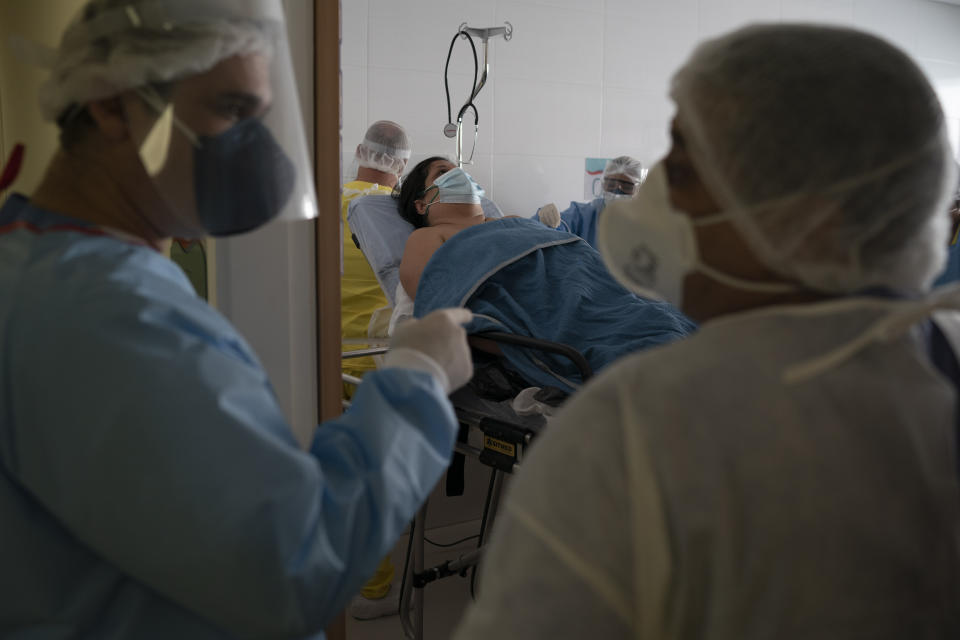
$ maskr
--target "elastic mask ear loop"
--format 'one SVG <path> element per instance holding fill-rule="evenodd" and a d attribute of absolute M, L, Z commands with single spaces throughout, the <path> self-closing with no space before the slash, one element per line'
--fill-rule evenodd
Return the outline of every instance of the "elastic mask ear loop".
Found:
<path fill-rule="evenodd" d="M 431 185 L 424 190 L 424 196 L 426 196 L 426 192 L 430 189 L 436 189 L 436 194 L 430 202 L 425 205 L 423 213 L 420 215 L 427 216 L 429 211 L 429 207 L 436 202 L 439 197 L 440 189 L 435 185 Z"/>
<path fill-rule="evenodd" d="M 905 303 L 870 326 L 854 339 L 827 353 L 788 367 L 782 374 L 783 384 L 794 384 L 801 383 L 840 365 L 863 349 L 876 342 L 887 342 L 906 333 L 913 325 L 939 310 L 960 310 L 960 287 L 955 286 L 918 302 Z"/>
<path fill-rule="evenodd" d="M 698 257 L 693 269 L 700 272 L 724 285 L 744 291 L 773 294 L 790 293 L 800 291 L 802 287 L 786 282 L 754 281 L 740 278 L 722 272 L 702 262 Z"/>
<path fill-rule="evenodd" d="M 786 282 L 754 281 L 744 279 L 724 273 L 703 262 L 698 253 L 696 262 L 692 268 L 725 285 L 740 290 L 771 294 L 793 293 L 801 290 L 800 286 Z M 728 213 L 721 212 L 696 218 L 690 218 L 691 223 L 695 226 L 706 226 L 728 221 L 730 217 Z"/>

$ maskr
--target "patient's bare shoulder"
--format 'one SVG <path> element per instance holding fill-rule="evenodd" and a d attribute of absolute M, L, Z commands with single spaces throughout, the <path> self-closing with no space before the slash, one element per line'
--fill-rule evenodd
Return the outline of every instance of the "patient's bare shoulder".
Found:
<path fill-rule="evenodd" d="M 421 274 L 433 253 L 444 243 L 444 236 L 440 229 L 425 227 L 414 230 L 408 238 L 399 270 L 400 281 L 409 296 L 414 299 Z"/>
<path fill-rule="evenodd" d="M 404 250 L 404 260 L 410 255 L 425 253 L 433 254 L 444 241 L 446 235 L 440 228 L 432 227 L 422 227 L 413 231 L 408 238 Z"/>

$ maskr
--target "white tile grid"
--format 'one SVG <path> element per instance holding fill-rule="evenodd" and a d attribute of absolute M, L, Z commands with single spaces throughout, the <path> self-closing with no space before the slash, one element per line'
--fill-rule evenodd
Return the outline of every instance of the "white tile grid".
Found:
<path fill-rule="evenodd" d="M 726 0 L 701 0 L 699 8 L 699 23 L 698 34 L 700 40 L 711 38 L 731 31 L 749 24 L 763 22 L 769 23 L 781 21 L 781 5 L 780 0 L 740 0 L 733 2 Z"/>
<path fill-rule="evenodd" d="M 955 159 L 960 163 L 960 118 L 948 118 L 946 124 L 947 124 L 948 134 L 953 150 Z"/>
<path fill-rule="evenodd" d="M 960 6 L 949 5 L 936 2 L 923 1 L 917 3 L 917 24 L 919 37 L 917 43 L 916 53 L 918 57 L 960 64 Z"/>
<path fill-rule="evenodd" d="M 950 120 L 952 141 L 959 147 L 960 93 L 960 7 L 920 0 L 448 0 L 344 0 L 344 145 L 351 148 L 368 123 L 379 118 L 397 119 L 409 129 L 418 156 L 454 154 L 454 144 L 440 133 L 446 116 L 442 79 L 443 64 L 452 34 L 463 20 L 480 27 L 511 21 L 517 31 L 510 43 L 495 38 L 490 45 L 491 80 L 479 96 L 481 124 L 476 167 L 469 168 L 505 210 L 518 213 L 541 205 L 544 200 L 568 201 L 581 196 L 583 157 L 616 155 L 628 148 L 647 165 L 662 155 L 668 147 L 667 126 L 672 110 L 666 96 L 670 76 L 700 40 L 755 21 L 798 20 L 846 24 L 874 32 L 906 50 L 920 62 L 937 89 Z M 455 106 L 469 83 L 472 59 L 464 42 L 457 42 L 452 63 Z M 364 55 L 366 78 L 358 78 Z"/>
<path fill-rule="evenodd" d="M 670 124 L 669 120 L 664 121 L 652 122 L 647 122 L 642 125 L 642 136 L 645 142 L 645 153 L 641 159 L 647 167 L 664 158 L 669 150 L 670 146 L 669 128 Z"/>
<path fill-rule="evenodd" d="M 512 4 L 525 4 L 537 6 L 553 7 L 586 11 L 596 14 L 602 14 L 604 6 L 604 0 L 510 0 Z"/>
<path fill-rule="evenodd" d="M 367 66 L 367 53 L 369 13 L 369 0 L 342 0 L 341 5 L 341 64 Z"/>
<path fill-rule="evenodd" d="M 642 90 L 648 71 L 657 56 L 653 54 L 645 55 L 641 53 L 642 49 L 651 50 L 641 45 L 646 45 L 635 36 L 642 25 L 642 19 L 625 16 L 612 16 L 608 14 L 605 20 L 603 50 L 603 86 L 607 88 L 614 87 L 635 90 Z"/>
<path fill-rule="evenodd" d="M 533 215 L 539 207 L 552 201 L 562 210 L 568 206 L 570 201 L 582 200 L 584 157 L 570 157 L 498 154 L 493 169 L 493 183 L 497 196 L 497 201 L 504 213 L 528 217 Z"/>
<path fill-rule="evenodd" d="M 921 58 L 919 62 L 937 93 L 947 117 L 960 118 L 960 64 L 949 63 Z"/>
<path fill-rule="evenodd" d="M 605 0 L 605 12 L 606 16 L 644 18 L 648 19 L 653 18 L 665 12 L 684 11 L 695 10 L 700 3 L 698 0 Z M 718 0 L 729 5 L 731 0 Z M 770 0 L 775 2 L 779 0 Z"/>
<path fill-rule="evenodd" d="M 922 58 L 918 61 L 936 91 L 947 119 L 946 121 L 949 138 L 956 157 L 960 158 L 960 64 L 950 63 Z"/>
<path fill-rule="evenodd" d="M 603 24 L 602 16 L 599 12 L 574 10 L 515 2 L 500 2 L 496 9 L 496 25 L 508 21 L 513 25 L 515 37 L 508 41 L 501 39 L 491 40 L 491 47 L 496 50 L 496 73 L 498 77 L 585 84 L 599 86 L 603 70 L 602 48 Z"/>
<path fill-rule="evenodd" d="M 853 0 L 781 0 L 781 17 L 783 21 L 843 25 L 847 26 L 851 24 L 853 19 Z"/>
<path fill-rule="evenodd" d="M 617 87 L 638 90 L 657 95 L 665 95 L 671 75 L 687 58 L 698 40 L 698 16 L 695 7 L 681 4 L 659 13 L 640 18 L 607 14 L 605 26 L 603 87 Z"/>
<path fill-rule="evenodd" d="M 460 24 L 467 21 L 470 25 L 490 26 L 494 24 L 494 0 L 405 0 L 401 2 L 394 0 L 370 0 L 369 35 L 369 62 L 370 66 L 425 71 L 442 73 L 450 43 Z M 463 52 L 469 55 L 469 45 L 464 41 L 458 41 L 454 48 L 456 56 Z"/>
<path fill-rule="evenodd" d="M 596 154 L 599 148 L 602 93 L 599 87 L 499 78 L 495 80 L 494 118 L 496 123 L 493 145 L 494 154 L 526 154 L 582 157 Z"/>
<path fill-rule="evenodd" d="M 605 88 L 604 93 L 601 142 L 599 157 L 613 157 L 624 154 L 633 156 L 642 162 L 645 166 L 649 166 L 663 155 L 667 129 L 674 110 L 672 102 L 664 95 L 653 95 L 627 89 L 613 88 Z"/>
<path fill-rule="evenodd" d="M 853 26 L 882 37 L 914 57 L 917 55 L 919 9 L 917 0 L 855 0 L 853 7 Z"/>
<path fill-rule="evenodd" d="M 362 139 L 370 122 L 367 118 L 367 105 L 368 93 L 366 89 L 367 81 L 367 68 L 363 66 L 344 65 L 341 69 L 341 96 L 343 108 L 341 115 L 341 144 L 344 151 L 352 151 Z"/>
<path fill-rule="evenodd" d="M 645 95 L 624 89 L 606 88 L 603 94 L 601 139 L 598 157 L 614 157 L 620 155 L 629 155 L 639 159 L 644 148 L 641 123 L 637 115 L 643 111 Z"/>

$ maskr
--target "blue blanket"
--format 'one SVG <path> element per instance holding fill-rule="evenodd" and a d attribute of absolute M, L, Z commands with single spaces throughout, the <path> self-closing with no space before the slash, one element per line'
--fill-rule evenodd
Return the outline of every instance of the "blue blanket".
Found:
<path fill-rule="evenodd" d="M 599 253 L 579 237 L 547 228 L 534 220 L 511 218 L 484 223 L 457 233 L 434 253 L 423 272 L 417 290 L 414 315 L 419 318 L 438 308 L 464 306 L 477 314 L 467 332 L 506 331 L 570 345 L 582 353 L 596 372 L 623 355 L 684 337 L 695 329 L 695 325 L 672 305 L 639 298 L 619 285 L 604 267 Z M 561 387 L 569 392 L 582 381 L 575 367 L 567 358 L 506 345 L 500 345 L 509 365 L 532 385 Z"/>

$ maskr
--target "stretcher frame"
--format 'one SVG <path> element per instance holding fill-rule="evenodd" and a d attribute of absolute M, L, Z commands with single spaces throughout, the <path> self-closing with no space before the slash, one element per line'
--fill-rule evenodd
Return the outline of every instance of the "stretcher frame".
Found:
<path fill-rule="evenodd" d="M 399 616 L 405 637 L 411 640 L 422 640 L 426 585 L 440 579 L 456 575 L 466 576 L 466 571 L 473 571 L 472 581 L 475 585 L 477 567 L 485 551 L 485 543 L 496 518 L 505 475 L 519 471 L 524 453 L 546 422 L 542 415 L 537 419 L 514 422 L 485 413 L 464 400 L 476 395 L 466 386 L 450 396 L 460 428 L 454 453 L 475 458 L 492 470 L 483 510 L 477 548 L 434 567 L 425 568 L 425 527 L 428 503 L 424 502 L 411 524 L 401 581 Z M 586 358 L 578 351 L 568 345 L 506 332 L 488 331 L 471 335 L 487 340 L 567 357 L 576 366 L 583 382 L 593 375 L 592 369 Z M 344 359 L 384 354 L 388 348 L 377 347 L 342 353 Z M 471 431 L 479 433 L 481 447 L 469 443 Z M 343 381 L 359 385 L 360 379 L 344 374 Z"/>

